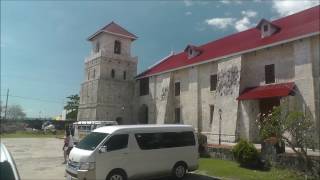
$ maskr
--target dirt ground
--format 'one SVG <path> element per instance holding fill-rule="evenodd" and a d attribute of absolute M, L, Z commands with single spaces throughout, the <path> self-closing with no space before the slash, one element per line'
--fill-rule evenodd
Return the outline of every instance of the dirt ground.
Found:
<path fill-rule="evenodd" d="M 11 153 L 16 163 L 20 176 L 22 180 L 59 180 L 66 179 L 64 176 L 65 169 L 65 165 L 62 164 L 63 160 L 63 150 L 62 152 L 63 141 L 62 139 L 52 138 L 5 138 L 0 141 L 5 144 L 7 148 Z"/>
<path fill-rule="evenodd" d="M 20 176 L 22 180 L 60 180 L 67 179 L 64 177 L 65 173 L 65 166 L 66 165 L 62 164 L 63 160 L 63 150 L 62 152 L 63 141 L 62 139 L 52 138 L 2 138 L 1 142 L 5 144 L 7 148 L 11 153 L 17 165 Z M 195 174 L 189 174 L 184 180 L 215 180 L 215 178 L 197 175 Z M 159 180 L 166 180 L 169 178 L 156 179 Z"/>

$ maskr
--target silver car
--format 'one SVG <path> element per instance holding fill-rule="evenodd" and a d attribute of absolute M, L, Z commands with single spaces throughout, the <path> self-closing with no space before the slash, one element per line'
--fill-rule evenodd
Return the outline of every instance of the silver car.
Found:
<path fill-rule="evenodd" d="M 7 149 L 4 144 L 0 143 L 0 172 L 0 179 L 7 180 L 20 180 L 20 177 L 13 158 L 10 153 Z"/>

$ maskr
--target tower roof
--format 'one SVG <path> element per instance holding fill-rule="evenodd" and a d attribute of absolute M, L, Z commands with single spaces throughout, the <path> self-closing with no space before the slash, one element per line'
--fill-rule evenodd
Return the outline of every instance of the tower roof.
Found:
<path fill-rule="evenodd" d="M 103 32 L 108 33 L 125 37 L 131 39 L 132 41 L 138 38 L 136 36 L 125 29 L 119 25 L 112 21 L 112 22 L 108 24 L 89 37 L 88 40 L 91 40 L 99 34 Z"/>

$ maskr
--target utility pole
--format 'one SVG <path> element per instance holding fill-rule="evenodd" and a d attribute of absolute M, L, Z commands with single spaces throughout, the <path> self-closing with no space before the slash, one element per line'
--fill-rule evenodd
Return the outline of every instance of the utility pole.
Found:
<path fill-rule="evenodd" d="M 7 92 L 6 100 L 5 111 L 4 120 L 6 120 L 7 111 L 8 101 L 9 92 L 9 88 L 8 87 Z"/>

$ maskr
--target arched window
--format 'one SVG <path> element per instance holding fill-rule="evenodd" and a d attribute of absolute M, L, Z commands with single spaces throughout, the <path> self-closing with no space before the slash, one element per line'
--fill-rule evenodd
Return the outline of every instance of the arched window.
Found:
<path fill-rule="evenodd" d="M 123 74 L 123 79 L 126 80 L 126 71 L 124 71 Z"/>
<path fill-rule="evenodd" d="M 117 40 L 116 40 L 114 44 L 114 53 L 117 54 L 121 54 L 121 42 Z"/>
<path fill-rule="evenodd" d="M 111 77 L 114 78 L 115 78 L 115 70 L 113 68 L 111 71 Z"/>

